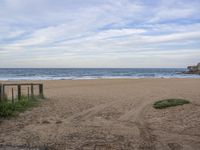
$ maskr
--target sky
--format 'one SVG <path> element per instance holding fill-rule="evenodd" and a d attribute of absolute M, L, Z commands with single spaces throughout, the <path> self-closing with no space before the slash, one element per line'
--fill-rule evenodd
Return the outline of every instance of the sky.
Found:
<path fill-rule="evenodd" d="M 69 68 L 136 68 L 172 68 L 176 67 L 181 68 L 200 62 L 200 0 L 0 0 L 0 68 L 25 68 L 29 67 L 38 68 Z"/>

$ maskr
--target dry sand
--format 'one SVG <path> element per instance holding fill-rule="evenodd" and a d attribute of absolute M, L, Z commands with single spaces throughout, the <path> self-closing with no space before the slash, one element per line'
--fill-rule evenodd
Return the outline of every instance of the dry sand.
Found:
<path fill-rule="evenodd" d="M 31 147 L 41 149 L 74 150 L 129 150 L 140 149 L 177 150 L 181 149 L 188 150 L 192 149 L 196 150 L 200 149 L 200 79 L 108 79 L 103 80 L 76 80 L 42 81 L 45 86 L 45 95 L 47 99 L 43 100 L 40 106 L 21 113 L 18 117 L 0 121 L 0 150 L 6 148 L 10 150 L 28 149 L 24 147 Z M 182 98 L 190 100 L 193 103 L 180 106 L 160 110 L 157 110 L 152 107 L 153 102 L 164 98 Z"/>

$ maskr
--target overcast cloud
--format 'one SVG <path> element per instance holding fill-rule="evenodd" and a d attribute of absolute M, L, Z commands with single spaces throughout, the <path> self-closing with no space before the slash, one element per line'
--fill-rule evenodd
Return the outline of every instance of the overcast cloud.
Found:
<path fill-rule="evenodd" d="M 0 0 L 0 67 L 135 67 L 183 67 L 200 62 L 200 0 L 115 0 L 44 0 Z"/>

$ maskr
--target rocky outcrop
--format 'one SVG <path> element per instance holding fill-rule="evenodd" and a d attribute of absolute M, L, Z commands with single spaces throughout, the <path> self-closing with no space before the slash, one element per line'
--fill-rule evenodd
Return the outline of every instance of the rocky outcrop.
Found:
<path fill-rule="evenodd" d="M 200 63 L 199 63 L 195 66 L 189 66 L 186 68 L 189 70 L 184 73 L 191 74 L 200 74 Z"/>

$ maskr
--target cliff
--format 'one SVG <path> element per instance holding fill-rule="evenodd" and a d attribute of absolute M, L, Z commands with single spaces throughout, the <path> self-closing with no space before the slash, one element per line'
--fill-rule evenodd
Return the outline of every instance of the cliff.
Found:
<path fill-rule="evenodd" d="M 193 66 L 189 66 L 187 67 L 188 71 L 184 73 L 193 74 L 200 74 L 200 63 L 196 64 L 198 65 Z"/>

